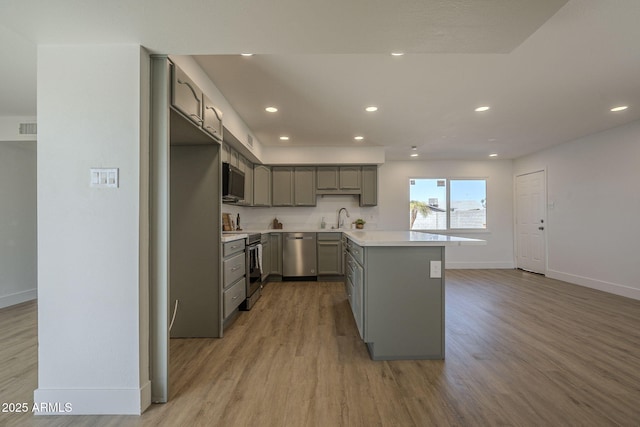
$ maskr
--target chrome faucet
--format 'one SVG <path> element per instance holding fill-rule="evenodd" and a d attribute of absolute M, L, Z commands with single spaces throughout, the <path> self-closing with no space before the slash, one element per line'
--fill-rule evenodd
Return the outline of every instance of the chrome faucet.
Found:
<path fill-rule="evenodd" d="M 345 211 L 346 215 L 346 217 L 350 217 L 349 213 L 347 209 L 343 207 L 338 210 L 338 229 L 343 228 L 344 226 L 344 220 L 341 219 L 341 214 L 343 210 Z"/>

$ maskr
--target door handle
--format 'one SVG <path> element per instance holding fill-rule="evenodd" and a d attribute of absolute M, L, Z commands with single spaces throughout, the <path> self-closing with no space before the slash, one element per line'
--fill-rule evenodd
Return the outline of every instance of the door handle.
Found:
<path fill-rule="evenodd" d="M 545 227 L 541 226 L 537 228 L 540 230 L 544 230 L 544 228 Z"/>

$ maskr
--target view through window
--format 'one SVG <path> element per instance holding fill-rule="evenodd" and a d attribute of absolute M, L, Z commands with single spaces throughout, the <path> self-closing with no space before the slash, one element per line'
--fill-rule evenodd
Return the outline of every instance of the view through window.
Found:
<path fill-rule="evenodd" d="M 486 179 L 414 178 L 410 178 L 410 230 L 419 230 L 482 229 L 486 229 Z"/>

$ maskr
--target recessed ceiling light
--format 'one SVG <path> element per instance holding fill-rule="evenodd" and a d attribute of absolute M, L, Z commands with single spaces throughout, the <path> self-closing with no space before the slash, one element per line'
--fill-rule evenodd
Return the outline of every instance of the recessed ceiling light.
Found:
<path fill-rule="evenodd" d="M 378 107 L 374 106 L 369 106 L 364 109 L 368 112 L 374 112 L 378 110 Z"/>
<path fill-rule="evenodd" d="M 490 157 L 496 157 L 499 155 L 497 153 L 493 153 L 488 156 Z"/>
<path fill-rule="evenodd" d="M 255 55 L 252 53 L 241 53 L 241 56 L 249 57 Z"/>
<path fill-rule="evenodd" d="M 629 107 L 625 105 L 626 106 L 621 106 L 615 107 L 610 109 L 611 112 L 617 112 L 626 110 Z"/>
<path fill-rule="evenodd" d="M 488 110 L 491 108 L 488 106 L 480 106 L 475 109 L 476 112 L 483 112 Z"/>
<path fill-rule="evenodd" d="M 355 135 L 354 140 L 361 141 L 365 138 L 362 136 L 356 136 Z"/>
<path fill-rule="evenodd" d="M 279 139 L 284 141 L 288 141 L 290 138 L 287 136 L 280 136 Z"/>
<path fill-rule="evenodd" d="M 411 149 L 415 151 L 416 149 L 417 151 L 417 146 L 412 146 Z"/>
<path fill-rule="evenodd" d="M 392 52 L 391 55 L 394 56 L 402 56 L 405 54 L 402 52 Z"/>
<path fill-rule="evenodd" d="M 418 157 L 419 156 L 418 153 L 413 153 L 409 155 L 412 157 Z"/>
<path fill-rule="evenodd" d="M 276 112 L 279 110 L 275 107 L 271 106 L 265 108 L 266 111 L 272 113 Z"/>

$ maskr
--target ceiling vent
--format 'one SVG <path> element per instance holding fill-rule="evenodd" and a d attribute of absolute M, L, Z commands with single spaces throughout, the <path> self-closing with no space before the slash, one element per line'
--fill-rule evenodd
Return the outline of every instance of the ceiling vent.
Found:
<path fill-rule="evenodd" d="M 249 147 L 253 148 L 253 139 L 251 135 L 249 134 L 247 134 L 247 140 Z"/>
<path fill-rule="evenodd" d="M 36 135 L 37 133 L 37 123 L 20 123 L 19 128 L 19 134 L 22 135 Z"/>

